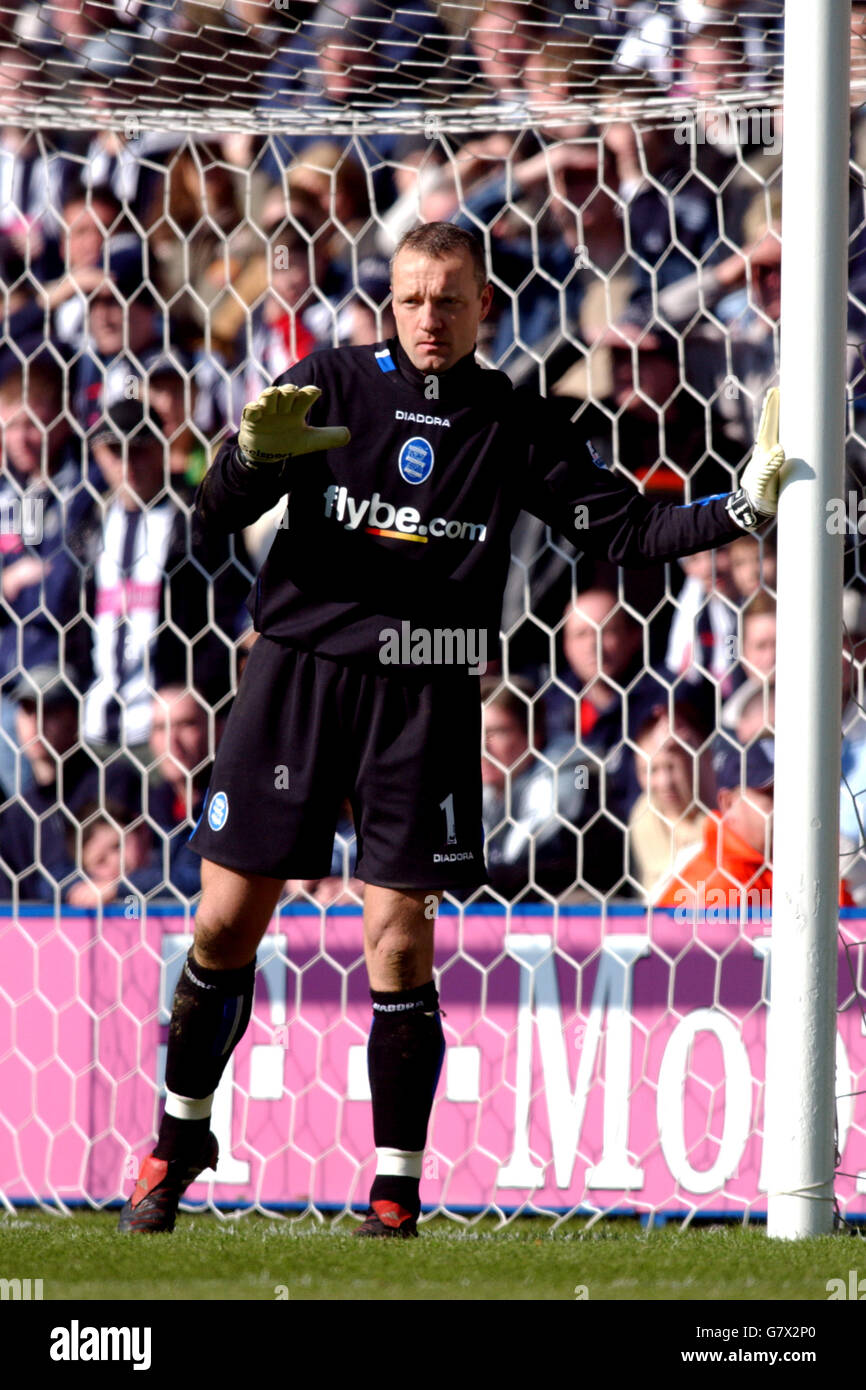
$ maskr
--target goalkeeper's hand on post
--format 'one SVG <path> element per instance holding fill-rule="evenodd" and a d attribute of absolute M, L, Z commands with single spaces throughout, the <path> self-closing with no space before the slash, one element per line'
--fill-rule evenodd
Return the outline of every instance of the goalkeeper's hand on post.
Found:
<path fill-rule="evenodd" d="M 731 495 L 727 507 L 734 520 L 745 529 L 752 529 L 777 512 L 780 472 L 786 460 L 784 451 L 779 443 L 779 389 L 773 388 L 766 393 L 754 450 L 742 476 L 740 489 Z"/>
<path fill-rule="evenodd" d="M 300 387 L 285 385 L 266 389 L 256 400 L 243 408 L 238 438 L 238 445 L 242 461 L 249 467 L 280 463 L 289 457 L 343 446 L 350 441 L 350 433 L 346 427 L 311 427 L 304 418 L 322 394 L 320 389 L 313 386 Z"/>

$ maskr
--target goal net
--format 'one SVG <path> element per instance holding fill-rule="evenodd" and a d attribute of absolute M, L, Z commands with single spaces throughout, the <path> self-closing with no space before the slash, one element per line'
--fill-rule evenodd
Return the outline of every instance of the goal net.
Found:
<path fill-rule="evenodd" d="M 765 390 L 777 381 L 781 245 L 783 4 L 532 2 L 226 1 L 0 4 L 0 423 L 4 429 L 0 493 L 0 925 L 5 963 L 0 998 L 0 1194 L 7 1203 L 106 1205 L 125 1195 L 156 1130 L 172 991 L 191 939 L 200 861 L 186 846 L 253 635 L 244 602 L 280 522 L 282 505 L 205 561 L 192 547 L 192 499 L 215 448 L 237 428 L 241 407 L 283 371 L 321 347 L 377 344 L 394 336 L 388 261 L 400 236 L 418 222 L 453 221 L 484 241 L 495 303 L 478 336 L 478 360 L 553 399 L 600 459 L 656 499 L 683 503 L 732 488 L 750 449 Z M 480 1213 L 748 1215 L 767 1210 L 762 1158 L 764 1040 L 769 996 L 775 612 L 775 532 L 648 572 L 618 572 L 525 512 L 516 526 L 502 621 L 502 657 L 484 673 L 484 824 L 491 887 L 440 910 L 436 962 L 448 1049 L 424 1168 L 424 1204 L 461 1220 Z M 364 1202 L 372 1149 L 365 1057 L 368 1008 L 351 808 L 343 807 L 328 878 L 291 882 L 261 948 L 254 1020 L 217 1093 L 220 1169 L 189 1196 L 214 1210 L 345 1211 Z M 866 283 L 862 6 L 856 6 L 853 30 L 847 492 L 829 522 L 846 538 L 845 699 L 840 789 L 846 902 L 841 914 L 837 1069 L 840 1214 L 862 1216 L 866 1181 L 859 903 L 865 902 L 862 529 Z"/>

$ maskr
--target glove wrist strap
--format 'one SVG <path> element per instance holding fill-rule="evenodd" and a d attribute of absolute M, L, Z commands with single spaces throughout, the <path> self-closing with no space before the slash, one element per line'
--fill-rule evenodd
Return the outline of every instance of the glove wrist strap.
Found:
<path fill-rule="evenodd" d="M 238 444 L 235 449 L 236 458 L 241 466 L 252 471 L 258 471 L 263 461 L 269 469 L 273 467 L 282 468 L 292 455 L 269 456 L 262 460 L 257 461 L 250 458 Z"/>
<path fill-rule="evenodd" d="M 726 502 L 726 510 L 734 522 L 743 529 L 749 531 L 756 529 L 764 518 L 759 515 L 745 489 L 741 488 L 731 493 Z"/>
<path fill-rule="evenodd" d="M 259 466 L 246 455 L 239 445 L 236 445 L 235 454 L 236 459 L 241 466 L 252 471 L 256 471 Z"/>

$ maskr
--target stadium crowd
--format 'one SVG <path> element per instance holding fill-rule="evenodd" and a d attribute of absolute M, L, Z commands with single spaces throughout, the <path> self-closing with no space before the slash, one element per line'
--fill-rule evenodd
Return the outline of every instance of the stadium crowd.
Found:
<path fill-rule="evenodd" d="M 398 237 L 416 221 L 450 220 L 484 234 L 497 295 L 477 347 L 484 363 L 546 392 L 581 426 L 592 449 L 660 497 L 686 501 L 729 488 L 747 457 L 764 391 L 776 381 L 780 292 L 781 120 L 729 122 L 724 138 L 701 139 L 702 121 L 724 92 L 779 73 L 783 5 L 531 5 L 502 0 L 475 6 L 462 32 L 437 4 L 407 0 L 390 26 L 372 0 L 268 6 L 231 0 L 214 26 L 205 5 L 118 4 L 108 33 L 105 4 L 26 4 L 0 35 L 0 277 L 4 314 L 0 361 L 0 897 L 87 906 L 198 894 L 199 861 L 185 843 L 200 811 L 210 763 L 252 640 L 245 600 L 283 509 L 221 546 L 197 536 L 192 503 L 214 446 L 237 427 L 241 407 L 289 366 L 324 346 L 374 344 L 393 335 L 388 260 Z M 771 861 L 775 575 L 773 529 L 674 566 L 622 577 L 524 513 L 516 529 L 503 617 L 504 657 L 482 677 L 484 817 L 492 892 L 505 898 L 629 896 L 668 902 L 701 854 L 743 887 L 764 886 Z M 136 120 L 138 79 L 192 101 L 196 83 L 219 83 L 229 57 L 233 76 L 262 114 L 289 113 L 281 134 L 163 134 Z M 524 113 L 558 101 L 601 53 L 613 91 L 650 90 L 697 99 L 690 128 L 643 129 L 628 119 L 520 128 Z M 857 794 L 866 795 L 866 730 L 860 693 L 861 587 L 857 533 L 849 536 L 843 815 L 846 875 L 866 899 Z M 303 131 L 304 110 L 334 110 L 400 75 L 429 118 L 423 131 L 329 138 Z M 24 115 L 41 88 L 74 69 L 93 120 L 79 128 L 35 130 Z M 329 878 L 286 885 L 322 904 L 356 899 L 351 805 L 345 805 Z M 445 137 L 424 88 L 433 74 L 450 101 L 470 100 L 497 115 L 487 136 Z M 852 186 L 850 336 L 857 343 L 866 311 L 863 187 Z M 736 817 L 737 769 L 754 774 L 759 819 Z M 849 486 L 863 492 L 863 447 L 851 437 Z M 860 352 L 851 348 L 852 435 L 857 434 Z M 121 129 L 99 121 L 108 98 L 129 110 Z M 475 79 L 461 96 L 460 63 Z"/>

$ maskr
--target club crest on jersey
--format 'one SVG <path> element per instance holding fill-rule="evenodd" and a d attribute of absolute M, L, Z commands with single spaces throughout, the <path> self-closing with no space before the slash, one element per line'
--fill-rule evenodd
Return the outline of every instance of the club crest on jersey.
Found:
<path fill-rule="evenodd" d="M 208 813 L 208 824 L 212 830 L 218 831 L 223 828 L 227 820 L 229 807 L 227 797 L 224 792 L 218 792 L 211 802 Z"/>
<path fill-rule="evenodd" d="M 411 437 L 402 447 L 398 459 L 398 467 L 401 477 L 410 484 L 420 484 L 426 481 L 432 472 L 434 464 L 434 451 L 429 442 L 421 436 Z"/>

